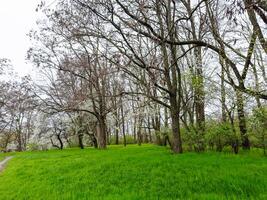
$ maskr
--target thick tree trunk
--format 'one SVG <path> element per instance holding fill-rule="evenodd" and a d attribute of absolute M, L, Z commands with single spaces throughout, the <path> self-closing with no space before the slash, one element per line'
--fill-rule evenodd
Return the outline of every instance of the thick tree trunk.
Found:
<path fill-rule="evenodd" d="M 204 91 L 204 87 L 202 67 L 202 63 L 201 48 L 195 48 L 196 65 L 195 84 L 195 103 L 196 119 L 198 134 L 198 151 L 203 151 L 204 149 L 204 141 L 205 123 L 205 113 L 204 97 L 205 99 Z"/>
<path fill-rule="evenodd" d="M 153 127 L 155 131 L 156 143 L 158 145 L 162 145 L 162 143 L 160 135 L 160 120 L 158 115 L 156 114 L 154 118 L 152 120 Z"/>
<path fill-rule="evenodd" d="M 19 131 L 17 134 L 17 139 L 18 145 L 17 149 L 19 152 L 23 151 L 22 144 L 21 134 Z"/>
<path fill-rule="evenodd" d="M 78 133 L 78 137 L 79 147 L 82 149 L 84 149 L 83 138 L 83 134 L 82 133 Z"/>
<path fill-rule="evenodd" d="M 172 124 L 173 139 L 172 148 L 175 153 L 181 153 L 183 152 L 182 147 L 180 131 L 180 128 L 179 117 L 176 112 L 171 112 Z"/>
<path fill-rule="evenodd" d="M 97 140 L 98 144 L 98 148 L 103 149 L 105 149 L 107 144 L 106 141 L 106 129 L 105 118 L 104 116 L 100 116 L 98 120 L 97 131 L 97 136 L 98 136 Z"/>
<path fill-rule="evenodd" d="M 197 112 L 199 116 L 199 120 L 203 120 L 200 122 L 204 122 L 205 120 L 204 103 L 204 80 L 202 66 L 202 62 L 201 49 L 199 48 L 195 48 L 198 50 L 196 54 L 197 59 L 196 76 L 197 81 L 196 92 L 196 102 Z"/>
<path fill-rule="evenodd" d="M 183 152 L 182 147 L 181 135 L 180 130 L 179 111 L 176 99 L 176 95 L 170 95 L 170 101 L 171 107 L 170 114 L 171 112 L 172 127 L 173 137 L 172 148 L 175 153 L 181 153 Z"/>
<path fill-rule="evenodd" d="M 242 145 L 243 149 L 250 149 L 250 144 L 249 139 L 247 133 L 246 121 L 245 117 L 244 108 L 244 104 L 243 95 L 240 91 L 236 90 L 236 92 L 237 108 L 239 124 L 239 128 L 241 136 Z"/>

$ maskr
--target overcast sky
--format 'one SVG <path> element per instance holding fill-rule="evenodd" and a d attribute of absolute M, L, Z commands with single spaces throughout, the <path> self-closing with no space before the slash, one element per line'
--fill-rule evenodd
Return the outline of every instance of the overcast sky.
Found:
<path fill-rule="evenodd" d="M 35 10 L 39 1 L 40 0 L 0 0 L 0 58 L 6 58 L 10 59 L 17 73 L 22 76 L 30 73 L 33 68 L 31 64 L 27 64 L 25 59 L 27 50 L 30 46 L 30 42 L 27 36 L 26 36 L 32 28 L 36 27 L 37 14 Z"/>

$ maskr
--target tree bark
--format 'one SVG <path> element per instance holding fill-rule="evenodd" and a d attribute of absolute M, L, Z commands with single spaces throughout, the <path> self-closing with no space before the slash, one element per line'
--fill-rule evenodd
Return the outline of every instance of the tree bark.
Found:
<path fill-rule="evenodd" d="M 180 112 L 177 103 L 176 99 L 176 95 L 170 95 L 170 101 L 171 107 L 172 109 L 170 110 L 172 123 L 172 129 L 173 135 L 172 150 L 176 153 L 181 153 L 183 152 L 181 138 L 180 127 L 179 114 Z"/>
<path fill-rule="evenodd" d="M 120 99 L 121 106 L 121 110 L 122 124 L 122 128 L 123 142 L 124 146 L 128 145 L 127 144 L 126 136 L 125 129 L 125 122 L 124 111 L 122 97 Z"/>
<path fill-rule="evenodd" d="M 98 148 L 102 149 L 106 149 L 106 144 L 107 146 L 106 139 L 106 129 L 105 118 L 104 116 L 100 116 L 98 120 L 97 133 L 98 131 L 97 137 L 98 135 L 97 143 L 98 141 Z"/>
<path fill-rule="evenodd" d="M 83 138 L 83 134 L 82 133 L 78 133 L 78 137 L 79 147 L 82 149 L 84 149 Z"/>
<path fill-rule="evenodd" d="M 219 60 L 221 67 L 221 106 L 222 122 L 224 122 L 225 123 L 227 119 L 227 115 L 225 107 L 226 107 L 226 99 L 225 82 L 225 74 L 224 70 L 225 66 L 224 65 L 224 61 L 222 57 L 220 56 L 219 55 Z"/>
<path fill-rule="evenodd" d="M 239 124 L 239 128 L 241 136 L 241 140 L 242 142 L 241 144 L 243 149 L 250 149 L 250 142 L 247 134 L 246 119 L 245 120 L 244 105 L 243 95 L 240 91 L 236 90 L 237 109 L 238 115 Z"/>
<path fill-rule="evenodd" d="M 60 134 L 57 134 L 56 136 L 60 144 L 59 148 L 62 150 L 63 148 L 63 142 L 60 136 Z"/>

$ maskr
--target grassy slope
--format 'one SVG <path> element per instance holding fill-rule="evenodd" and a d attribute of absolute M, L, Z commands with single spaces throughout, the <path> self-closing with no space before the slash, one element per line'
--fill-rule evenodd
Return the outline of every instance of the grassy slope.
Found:
<path fill-rule="evenodd" d="M 111 147 L 107 150 L 102 151 L 91 149 L 80 150 L 76 149 L 59 151 L 37 152 L 32 153 L 28 152 L 18 154 L 9 162 L 8 167 L 4 172 L 0 174 L 0 198 L 5 200 L 14 199 L 18 200 L 23 199 L 42 199 L 46 200 L 51 199 L 134 199 L 138 200 L 143 199 L 267 199 L 267 159 L 257 154 L 235 156 L 230 154 L 208 153 L 201 154 L 191 153 L 186 153 L 182 155 L 172 155 L 166 148 L 147 145 L 142 147 L 130 146 L 126 148 L 121 147 Z"/>

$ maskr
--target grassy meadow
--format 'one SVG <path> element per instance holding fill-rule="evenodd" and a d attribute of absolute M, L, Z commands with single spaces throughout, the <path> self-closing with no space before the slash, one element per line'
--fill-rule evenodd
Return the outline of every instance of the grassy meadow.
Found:
<path fill-rule="evenodd" d="M 5 155 L 1 153 L 0 154 L 0 161 L 2 161 L 5 157 Z"/>
<path fill-rule="evenodd" d="M 6 169 L 0 173 L 0 200 L 30 200 L 91 199 L 126 199 L 134 200 L 147 199 L 248 199 L 267 199 L 267 158 L 262 156 L 262 152 L 253 151 L 249 153 L 243 152 L 239 155 L 235 155 L 228 153 L 219 153 L 211 152 L 196 154 L 198 153 L 185 153 L 181 155 L 174 155 L 167 148 L 150 145 L 144 145 L 140 147 L 131 144 L 127 147 L 117 146 L 110 146 L 107 150 L 99 150 L 88 148 L 83 150 L 77 149 L 54 150 L 41 152 L 30 152 L 16 153 L 15 157 L 9 162 Z M 4 154 L 0 154 L 1 160 Z"/>

